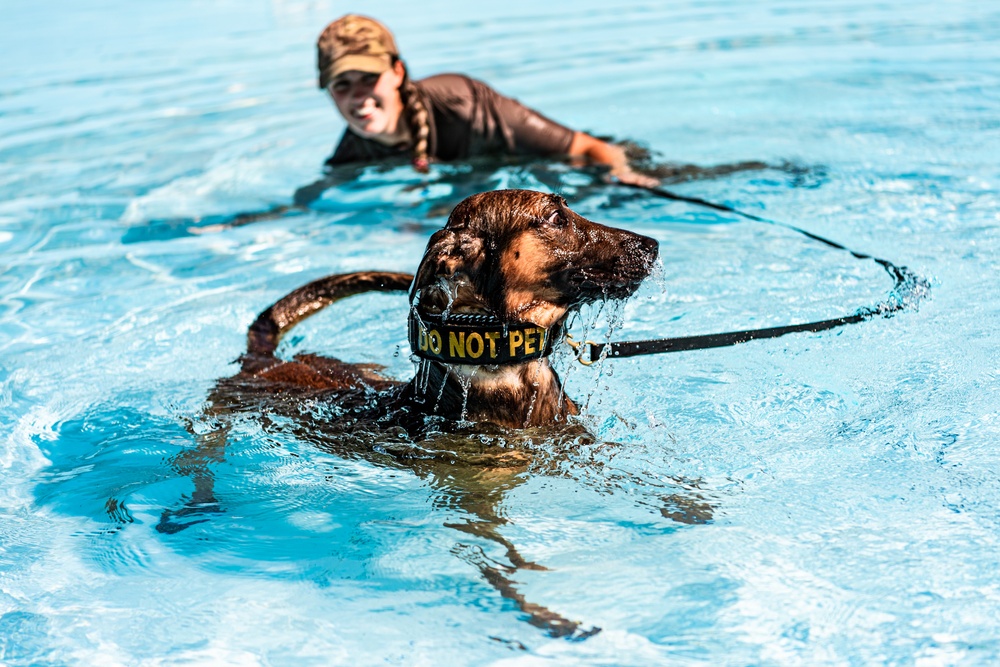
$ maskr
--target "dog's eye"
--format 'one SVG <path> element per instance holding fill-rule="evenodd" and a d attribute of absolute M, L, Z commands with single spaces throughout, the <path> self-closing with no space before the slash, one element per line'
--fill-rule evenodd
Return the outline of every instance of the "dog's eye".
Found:
<path fill-rule="evenodd" d="M 558 208 L 550 214 L 546 220 L 546 224 L 556 227 L 561 227 L 565 226 L 566 222 L 566 218 Z"/>

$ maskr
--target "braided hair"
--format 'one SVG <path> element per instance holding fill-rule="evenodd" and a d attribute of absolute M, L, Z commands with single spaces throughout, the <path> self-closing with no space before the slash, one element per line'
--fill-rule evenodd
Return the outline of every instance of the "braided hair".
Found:
<path fill-rule="evenodd" d="M 404 77 L 399 90 L 404 109 L 403 116 L 410 130 L 413 142 L 412 147 L 413 154 L 412 165 L 419 173 L 427 173 L 429 169 L 429 113 L 417 87 L 410 78 L 404 62 Z M 398 57 L 393 56 L 393 63 L 399 61 Z"/>

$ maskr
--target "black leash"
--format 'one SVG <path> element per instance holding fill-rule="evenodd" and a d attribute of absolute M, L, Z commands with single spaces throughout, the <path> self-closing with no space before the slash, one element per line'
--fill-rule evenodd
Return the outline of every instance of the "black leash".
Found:
<path fill-rule="evenodd" d="M 567 336 L 567 341 L 577 352 L 579 361 L 587 365 L 603 357 L 620 358 L 641 355 L 706 349 L 736 345 L 754 340 L 774 338 L 794 333 L 819 332 L 851 324 L 860 323 L 877 316 L 888 317 L 916 303 L 929 292 L 929 283 L 904 266 L 898 266 L 886 260 L 852 250 L 838 243 L 798 227 L 741 211 L 732 207 L 695 197 L 684 196 L 659 187 L 629 186 L 644 190 L 654 196 L 670 200 L 688 203 L 737 215 L 749 220 L 786 228 L 833 248 L 847 252 L 857 259 L 870 259 L 884 268 L 894 280 L 894 286 L 887 299 L 873 307 L 863 308 L 853 314 L 831 319 L 793 325 L 684 337 L 636 341 L 597 343 L 590 341 L 578 343 Z M 589 346 L 589 360 L 583 360 L 583 345 Z"/>

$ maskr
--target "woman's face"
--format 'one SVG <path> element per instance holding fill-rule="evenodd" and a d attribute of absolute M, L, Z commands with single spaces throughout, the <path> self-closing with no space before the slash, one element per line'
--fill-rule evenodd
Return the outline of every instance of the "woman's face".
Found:
<path fill-rule="evenodd" d="M 340 74 L 329 84 L 328 91 L 342 116 L 356 133 L 364 137 L 377 140 L 398 141 L 405 132 L 400 123 L 403 107 L 399 90 L 405 74 L 403 64 L 397 60 L 393 67 L 379 74 L 351 70 Z"/>

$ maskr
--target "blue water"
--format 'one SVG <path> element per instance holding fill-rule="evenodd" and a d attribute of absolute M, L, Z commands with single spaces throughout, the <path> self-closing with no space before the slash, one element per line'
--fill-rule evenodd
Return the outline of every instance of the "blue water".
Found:
<path fill-rule="evenodd" d="M 694 334 L 834 317 L 883 300 L 893 283 L 882 269 L 783 229 L 612 188 L 587 188 L 588 176 L 557 167 L 436 168 L 428 180 L 403 169 L 367 172 L 359 181 L 334 189 L 309 213 L 228 230 L 211 226 L 233 214 L 288 202 L 293 189 L 315 179 L 343 124 L 314 85 L 314 38 L 345 6 L 325 1 L 55 2 L 5 5 L 0 30 L 0 553 L 0 663 L 14 665 L 979 665 L 1000 663 L 1000 364 L 998 358 L 1000 235 L 1000 7 L 986 2 L 645 2 L 366 3 L 363 10 L 392 24 L 414 76 L 457 70 L 477 76 L 574 127 L 643 141 L 669 160 L 709 165 L 749 160 L 792 166 L 670 186 L 684 194 L 726 202 L 908 266 L 932 286 L 918 307 L 862 325 L 722 349 L 577 366 L 562 352 L 558 365 L 596 440 L 566 451 L 540 438 L 528 469 L 418 468 L 379 455 L 325 448 L 287 423 L 243 415 L 231 424 L 224 453 L 199 462 L 215 479 L 216 506 L 187 515 L 188 527 L 170 534 L 156 529 L 164 512 L 184 509 L 195 487 L 181 465 L 216 426 L 201 413 L 214 382 L 233 373 L 254 315 L 289 290 L 327 273 L 367 269 L 413 271 L 427 238 L 466 189 L 513 186 L 560 190 L 587 217 L 652 235 L 661 242 L 662 268 L 625 307 L 587 310 L 574 326 L 626 338 Z M 385 365 L 392 377 L 409 378 L 402 297 L 374 294 L 336 305 L 295 330 L 280 352 L 315 351 Z M 524 599 L 600 632 L 580 642 L 549 637 L 483 576 L 482 564 L 510 565 L 502 543 L 454 527 L 487 521 L 526 559 L 549 569 L 510 573 Z M 709 522 L 681 521 L 686 510 Z"/>

